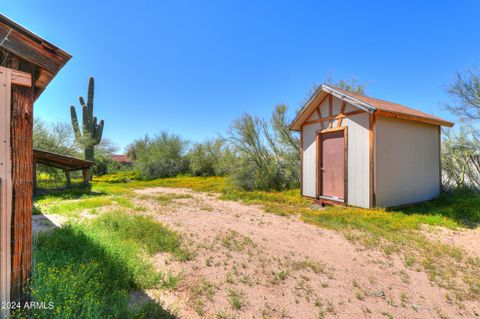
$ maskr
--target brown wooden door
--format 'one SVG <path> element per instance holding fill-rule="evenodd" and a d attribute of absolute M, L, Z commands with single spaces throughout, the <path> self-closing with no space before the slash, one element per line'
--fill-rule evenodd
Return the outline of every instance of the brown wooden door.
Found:
<path fill-rule="evenodd" d="M 344 199 L 345 166 L 344 139 L 344 130 L 331 132 L 321 134 L 321 162 L 320 164 L 321 172 L 320 176 L 321 180 L 321 196 L 330 197 L 340 199 Z"/>

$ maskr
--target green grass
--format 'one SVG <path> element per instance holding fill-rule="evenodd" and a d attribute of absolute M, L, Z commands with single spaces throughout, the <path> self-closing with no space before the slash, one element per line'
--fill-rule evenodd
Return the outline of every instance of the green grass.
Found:
<path fill-rule="evenodd" d="M 151 218 L 139 216 L 132 216 L 116 210 L 84 223 L 74 223 L 55 230 L 50 234 L 43 234 L 39 236 L 35 252 L 36 263 L 32 284 L 32 294 L 35 300 L 46 300 L 54 302 L 55 306 L 52 311 L 40 311 L 34 315 L 40 318 L 170 318 L 174 317 L 162 309 L 152 301 L 139 309 L 132 310 L 127 307 L 129 293 L 134 290 L 152 288 L 174 288 L 178 281 L 170 276 L 157 271 L 146 256 L 161 252 L 168 252 L 180 258 L 185 258 L 179 235 Z"/>
<path fill-rule="evenodd" d="M 439 215 L 464 226 L 472 228 L 477 227 L 480 223 L 480 193 L 467 189 L 461 189 L 443 193 L 439 198 L 433 201 L 426 202 L 422 204 L 394 210 L 402 212 L 406 214 L 429 215 Z"/>
<path fill-rule="evenodd" d="M 113 201 L 111 197 L 105 196 L 95 197 L 91 197 L 85 196 L 84 198 L 72 200 L 68 200 L 54 201 L 50 196 L 50 198 L 38 201 L 35 205 L 38 211 L 48 214 L 53 214 L 62 215 L 68 217 L 76 217 L 78 212 L 80 211 L 102 207 L 112 205 Z"/>

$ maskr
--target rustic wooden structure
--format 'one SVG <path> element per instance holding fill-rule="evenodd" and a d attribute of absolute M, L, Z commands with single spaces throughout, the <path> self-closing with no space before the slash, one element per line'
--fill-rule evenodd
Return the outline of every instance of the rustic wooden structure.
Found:
<path fill-rule="evenodd" d="M 4 16 L 0 14 L 0 141 L 1 145 L 0 158 L 0 182 L 1 186 L 0 215 L 0 302 L 17 301 L 24 301 L 26 297 L 24 293 L 31 271 L 31 249 L 32 239 L 31 226 L 33 177 L 33 157 L 32 142 L 33 120 L 33 104 L 53 78 L 72 56 L 63 51 Z M 8 316 L 8 310 L 2 309 L 1 316 Z"/>
<path fill-rule="evenodd" d="M 71 187 L 71 182 L 70 173 L 73 171 L 82 171 L 83 179 L 83 186 L 88 188 L 89 184 L 88 171 L 94 164 L 94 162 L 76 158 L 69 156 L 41 150 L 33 149 L 34 166 L 33 169 L 33 183 L 34 193 L 37 188 L 36 177 L 36 164 L 41 164 L 52 167 L 60 169 L 64 171 L 66 178 L 66 186 L 67 188 Z"/>
<path fill-rule="evenodd" d="M 440 140 L 441 126 L 451 127 L 453 123 L 402 105 L 353 93 L 327 85 L 322 85 L 300 111 L 290 125 L 290 129 L 300 132 L 301 154 L 301 194 L 323 204 L 349 205 L 367 208 L 397 206 L 431 199 L 439 195 L 441 189 Z"/>

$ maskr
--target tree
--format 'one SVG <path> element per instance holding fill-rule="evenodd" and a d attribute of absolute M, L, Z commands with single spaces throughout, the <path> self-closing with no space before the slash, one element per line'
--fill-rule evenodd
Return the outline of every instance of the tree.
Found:
<path fill-rule="evenodd" d="M 367 85 L 367 83 L 365 82 L 361 82 L 354 78 L 349 79 L 345 80 L 342 79 L 338 81 L 335 81 L 331 75 L 325 80 L 325 84 L 340 88 L 349 92 L 360 94 L 362 95 L 365 94 L 365 89 Z"/>
<path fill-rule="evenodd" d="M 228 174 L 233 166 L 236 159 L 227 142 L 222 138 L 218 138 L 211 140 L 207 140 L 200 143 L 195 143 L 189 152 L 188 155 L 190 171 L 194 176 L 223 176 Z"/>
<path fill-rule="evenodd" d="M 231 124 L 229 141 L 233 146 L 238 158 L 232 170 L 232 176 L 235 184 L 241 188 L 249 190 L 256 189 L 267 190 L 271 189 L 278 190 L 293 188 L 298 185 L 299 177 L 299 168 L 300 150 L 298 137 L 288 129 L 288 122 L 284 116 L 288 108 L 284 105 L 278 105 L 273 112 L 269 122 L 249 114 L 245 114 Z"/>
<path fill-rule="evenodd" d="M 365 94 L 365 89 L 367 85 L 367 82 L 361 82 L 354 78 L 349 79 L 345 80 L 337 80 L 339 81 L 334 80 L 333 76 L 329 75 L 323 83 L 335 87 L 340 88 L 349 92 L 355 93 L 363 95 Z M 300 102 L 300 109 L 315 95 L 317 91 L 320 86 L 316 83 L 315 82 L 307 93 L 305 98 Z"/>
<path fill-rule="evenodd" d="M 70 127 L 68 123 L 64 123 L 60 122 L 52 124 L 47 124 L 41 120 L 36 119 L 34 124 L 33 133 L 33 147 L 37 149 L 69 156 L 78 156 L 78 150 L 75 144 L 72 128 Z"/>
<path fill-rule="evenodd" d="M 89 77 L 88 94 L 86 104 L 83 97 L 79 96 L 79 101 L 82 108 L 82 131 L 80 131 L 77 114 L 74 106 L 72 105 L 70 109 L 71 113 L 71 120 L 76 142 L 84 149 L 84 155 L 86 160 L 94 161 L 95 157 L 94 154 L 95 148 L 101 141 L 104 125 L 104 121 L 102 120 L 97 124 L 97 118 L 93 114 L 94 104 L 93 106 L 94 96 L 94 77 Z M 93 173 L 93 168 L 90 169 L 89 177 L 91 180 Z"/>
<path fill-rule="evenodd" d="M 79 151 L 75 143 L 72 129 L 68 123 L 62 123 L 60 122 L 52 124 L 48 124 L 38 119 L 34 122 L 33 135 L 33 147 L 40 150 L 76 157 L 79 157 Z M 40 164 L 37 167 L 37 173 L 44 173 L 48 175 L 51 180 L 60 181 L 63 177 L 64 172 L 58 169 Z"/>
<path fill-rule="evenodd" d="M 135 167 L 141 174 L 143 178 L 148 179 L 167 177 L 172 177 L 187 171 L 188 167 L 188 162 L 185 154 L 188 146 L 188 142 L 177 135 L 171 134 L 163 130 L 160 134 L 152 138 L 146 136 L 143 138 L 135 141 L 128 146 L 129 154 L 134 154 L 135 160 Z"/>
<path fill-rule="evenodd" d="M 447 86 L 446 90 L 449 95 L 453 98 L 451 103 L 446 104 L 446 108 L 456 115 L 462 120 L 480 120 L 480 69 L 468 68 L 462 72 L 456 72 L 453 82 Z"/>

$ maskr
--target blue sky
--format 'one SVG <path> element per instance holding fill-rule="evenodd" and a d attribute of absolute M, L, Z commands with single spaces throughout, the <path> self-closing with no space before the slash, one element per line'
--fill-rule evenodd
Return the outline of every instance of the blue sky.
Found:
<path fill-rule="evenodd" d="M 35 116 L 49 122 L 69 121 L 69 104 L 78 105 L 78 95 L 86 95 L 87 79 L 92 74 L 96 80 L 95 113 L 106 121 L 104 136 L 123 147 L 133 140 L 147 134 L 152 135 L 164 129 L 195 141 L 225 133 L 231 121 L 245 112 L 267 117 L 277 103 L 289 104 L 291 117 L 314 82 L 321 83 L 331 74 L 336 79 L 353 77 L 368 82 L 367 95 L 394 101 L 452 120 L 452 116 L 442 109 L 441 103 L 448 101 L 443 88 L 452 78 L 455 71 L 480 64 L 480 1 L 186 1 L 92 1 L 15 0 L 0 2 L 1 12 L 73 55 L 69 63 L 65 66 L 36 103 Z"/>

